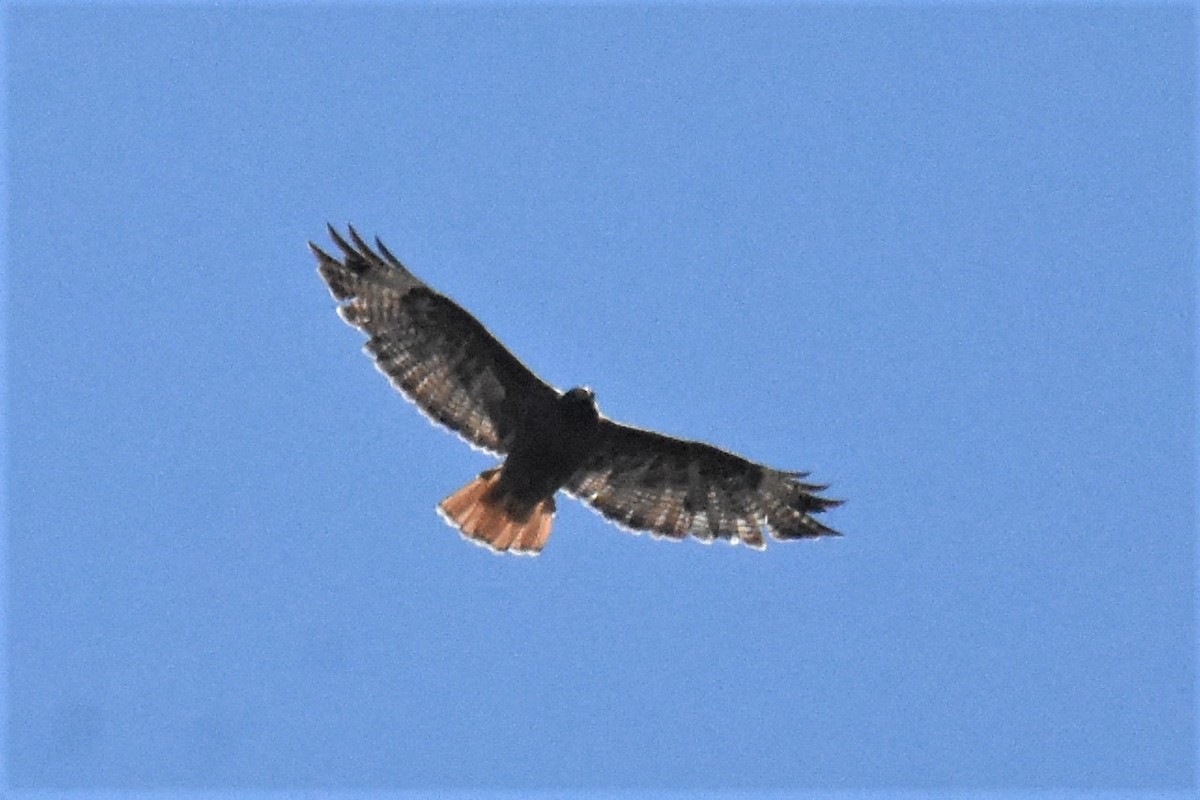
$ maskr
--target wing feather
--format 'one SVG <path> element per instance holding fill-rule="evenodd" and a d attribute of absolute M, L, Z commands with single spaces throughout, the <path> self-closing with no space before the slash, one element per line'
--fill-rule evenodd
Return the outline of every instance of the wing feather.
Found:
<path fill-rule="evenodd" d="M 319 263 L 318 270 L 339 305 L 338 312 L 342 319 L 370 337 L 364 348 L 394 386 L 434 421 L 454 431 L 473 446 L 498 454 L 507 453 L 524 420 L 536 415 L 558 396 L 557 390 L 537 377 L 469 313 L 416 278 L 377 238 L 373 249 L 349 226 L 349 242 L 330 226 L 328 232 L 341 253 L 340 259 L 309 243 Z"/>
<path fill-rule="evenodd" d="M 792 473 L 773 469 L 701 442 L 684 440 L 602 419 L 597 444 L 584 464 L 563 488 L 609 519 L 633 531 L 648 531 L 653 535 L 679 540 L 690 534 L 707 543 L 715 539 L 743 543 L 759 549 L 765 547 L 763 529 L 780 540 L 840 535 L 811 516 L 842 503 L 818 494 L 825 486 L 801 482 L 808 473 Z"/>

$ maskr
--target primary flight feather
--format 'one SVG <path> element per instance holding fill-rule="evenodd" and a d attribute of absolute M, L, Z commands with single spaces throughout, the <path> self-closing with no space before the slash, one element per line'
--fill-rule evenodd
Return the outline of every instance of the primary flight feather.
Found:
<path fill-rule="evenodd" d="M 322 276 L 339 305 L 340 317 L 369 336 L 365 349 L 396 388 L 427 415 L 478 448 L 506 459 L 442 501 L 438 511 L 466 537 L 497 552 L 536 554 L 546 545 L 556 507 L 554 498 L 560 488 L 623 527 L 677 540 L 690 535 L 708 543 L 717 538 L 764 549 L 764 529 L 779 541 L 839 534 L 813 517 L 841 503 L 819 495 L 827 486 L 803 482 L 807 474 L 775 470 L 712 446 L 617 423 L 599 414 L 592 391 L 579 386 L 564 393 L 538 378 L 468 312 L 415 277 L 377 238 L 374 249 L 349 227 L 349 242 L 330 226 L 329 233 L 341 255 L 336 258 L 310 242 Z"/>

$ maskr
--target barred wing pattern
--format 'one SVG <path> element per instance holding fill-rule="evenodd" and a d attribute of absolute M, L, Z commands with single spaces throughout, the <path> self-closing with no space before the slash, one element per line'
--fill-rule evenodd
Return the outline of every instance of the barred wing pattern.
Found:
<path fill-rule="evenodd" d="M 559 394 L 518 360 L 469 313 L 413 276 L 377 238 L 375 251 L 350 227 L 350 244 L 330 226 L 329 233 L 343 255 L 339 261 L 310 241 L 309 245 L 319 261 L 319 272 L 337 301 L 341 318 L 370 337 L 364 349 L 396 388 L 433 420 L 452 430 L 473 446 L 497 454 L 508 453 L 522 420 L 553 402 Z"/>
<path fill-rule="evenodd" d="M 790 473 L 772 469 L 704 443 L 683 440 L 602 419 L 599 440 L 590 458 L 563 488 L 617 524 L 635 531 L 647 530 L 654 535 L 679 540 L 690 534 L 707 543 L 720 538 L 764 549 L 763 528 L 779 540 L 841 535 L 810 516 L 839 505 L 841 501 L 817 496 L 826 486 L 801 482 L 808 473 Z"/>

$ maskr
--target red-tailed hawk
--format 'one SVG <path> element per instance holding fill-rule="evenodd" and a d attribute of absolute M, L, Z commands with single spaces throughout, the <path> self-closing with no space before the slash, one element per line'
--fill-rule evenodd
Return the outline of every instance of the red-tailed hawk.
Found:
<path fill-rule="evenodd" d="M 382 373 L 430 418 L 457 433 L 471 445 L 506 459 L 442 501 L 438 510 L 467 538 L 498 552 L 538 554 L 550 535 L 557 490 L 562 489 L 624 528 L 678 540 L 690 534 L 705 542 L 719 539 L 765 549 L 764 529 L 780 541 L 839 534 L 812 516 L 841 503 L 818 495 L 826 486 L 802 482 L 808 473 L 778 471 L 701 442 L 683 440 L 615 422 L 599 415 L 591 389 L 578 387 L 563 393 L 538 378 L 466 311 L 416 278 L 377 238 L 373 250 L 350 226 L 348 243 L 331 226 L 328 231 L 342 254 L 339 260 L 310 242 L 322 276 L 338 303 L 340 317 L 370 337 L 365 347 Z"/>

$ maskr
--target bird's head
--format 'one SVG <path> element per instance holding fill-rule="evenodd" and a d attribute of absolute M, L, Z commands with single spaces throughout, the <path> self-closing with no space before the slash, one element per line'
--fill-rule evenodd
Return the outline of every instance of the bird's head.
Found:
<path fill-rule="evenodd" d="M 571 416 L 591 420 L 597 420 L 598 414 L 594 393 L 589 387 L 575 387 L 563 394 L 560 401 Z"/>
<path fill-rule="evenodd" d="M 595 395 L 593 390 L 585 386 L 575 387 L 571 389 L 563 395 L 563 400 L 568 402 L 577 403 L 585 402 L 594 404 Z"/>

